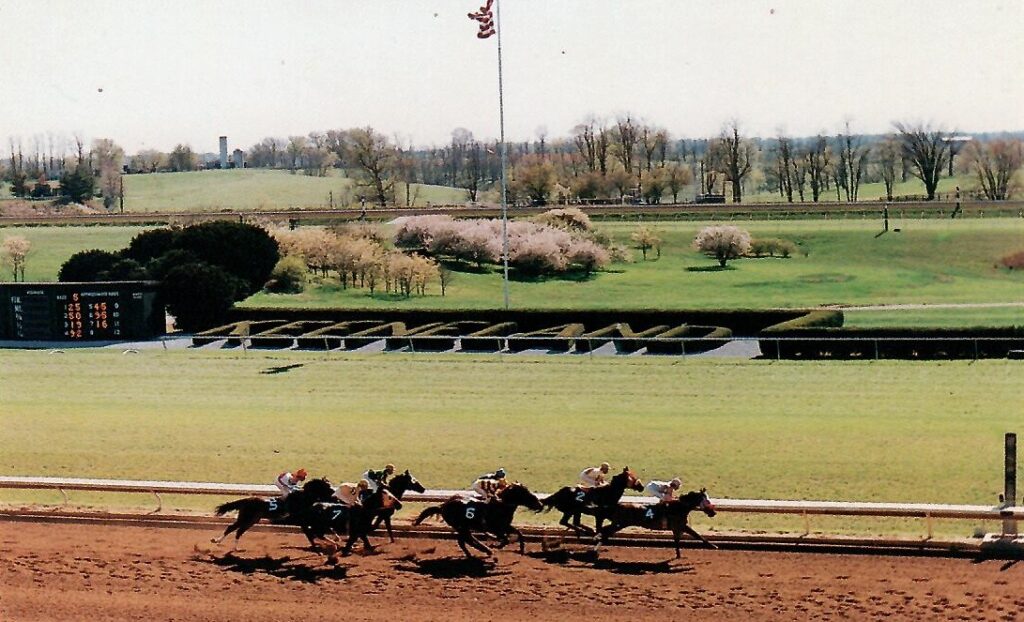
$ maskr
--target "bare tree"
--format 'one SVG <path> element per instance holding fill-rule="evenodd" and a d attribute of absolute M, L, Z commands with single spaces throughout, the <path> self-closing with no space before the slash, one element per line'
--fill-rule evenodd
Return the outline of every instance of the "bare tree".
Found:
<path fill-rule="evenodd" d="M 387 138 L 368 127 L 350 131 L 349 159 L 360 171 L 363 185 L 370 188 L 378 204 L 384 207 L 394 195 L 394 170 L 397 152 Z"/>
<path fill-rule="evenodd" d="M 112 209 L 116 200 L 120 197 L 123 186 L 121 180 L 123 168 L 124 153 L 122 148 L 111 139 L 97 139 L 93 141 L 91 155 L 100 172 L 100 189 L 102 194 L 104 206 L 108 210 Z"/>
<path fill-rule="evenodd" d="M 869 150 L 861 138 L 853 135 L 850 130 L 850 121 L 845 121 L 844 130 L 839 136 L 842 168 L 842 180 L 847 202 L 854 202 L 858 200 L 859 187 L 867 165 Z"/>
<path fill-rule="evenodd" d="M 740 137 L 738 121 L 733 120 L 723 131 L 720 137 L 715 144 L 715 151 L 719 153 L 718 161 L 720 169 L 727 181 L 731 182 L 733 202 L 737 203 L 741 202 L 743 179 L 750 173 L 754 156 L 754 146 L 748 141 Z"/>
<path fill-rule="evenodd" d="M 893 188 L 898 175 L 897 168 L 901 160 L 901 146 L 897 138 L 889 134 L 885 139 L 875 145 L 874 150 L 875 158 L 875 165 L 886 190 L 886 200 L 893 201 Z"/>
<path fill-rule="evenodd" d="M 1020 187 L 1019 171 L 1024 161 L 1024 143 L 1019 139 L 998 139 L 984 143 L 973 141 L 969 144 L 966 154 L 968 164 L 986 198 L 992 200 L 1009 200 Z"/>
<path fill-rule="evenodd" d="M 678 203 L 679 194 L 683 188 L 693 183 L 693 175 L 688 167 L 678 162 L 669 162 L 664 167 L 664 181 L 666 188 L 672 195 L 673 199 L 673 203 Z"/>
<path fill-rule="evenodd" d="M 776 140 L 777 144 L 775 151 L 777 171 L 780 195 L 786 198 L 789 203 L 793 203 L 793 179 L 794 175 L 793 164 L 793 148 L 791 140 L 780 133 Z"/>
<path fill-rule="evenodd" d="M 287 156 L 287 167 L 294 175 L 297 167 L 301 166 L 303 153 L 307 143 L 307 138 L 304 136 L 289 136 L 286 150 Z"/>
<path fill-rule="evenodd" d="M 810 188 L 813 202 L 818 202 L 823 191 L 826 187 L 830 171 L 832 152 L 825 137 L 819 134 L 804 151 L 803 156 L 808 183 Z"/>
<path fill-rule="evenodd" d="M 896 122 L 894 126 L 898 131 L 904 157 L 912 165 L 910 172 L 924 183 L 928 200 L 934 200 L 940 176 L 949 158 L 949 138 L 951 134 L 939 129 L 932 129 L 929 124 Z"/>
<path fill-rule="evenodd" d="M 181 144 L 177 144 L 168 156 L 168 164 L 172 171 L 178 172 L 195 170 L 197 165 L 197 157 L 189 145 Z M 79 142 L 79 158 L 81 158 L 81 147 Z"/>
<path fill-rule="evenodd" d="M 583 123 L 577 125 L 572 131 L 574 144 L 587 168 L 591 172 L 598 170 L 597 149 L 597 137 L 595 131 L 596 121 L 591 117 Z"/>
<path fill-rule="evenodd" d="M 628 113 L 625 117 L 621 117 L 617 122 L 613 137 L 615 147 L 614 152 L 627 174 L 633 175 L 633 160 L 640 133 L 640 126 Z"/>

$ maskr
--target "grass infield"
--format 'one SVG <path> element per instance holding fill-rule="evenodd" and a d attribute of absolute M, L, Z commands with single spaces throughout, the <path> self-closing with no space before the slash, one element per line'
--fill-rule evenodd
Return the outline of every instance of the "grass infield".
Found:
<path fill-rule="evenodd" d="M 314 354 L 216 351 L 145 351 L 134 356 L 113 350 L 69 350 L 57 355 L 41 351 L 0 351 L 0 474 L 269 483 L 279 471 L 303 466 L 338 481 L 355 479 L 364 469 L 390 462 L 411 470 L 430 488 L 464 488 L 481 472 L 500 467 L 537 490 L 550 491 L 572 482 L 581 468 L 604 461 L 636 468 L 643 479 L 682 477 L 687 487 L 705 486 L 718 497 L 967 503 L 993 504 L 1002 484 L 1002 434 L 1019 428 L 1024 381 L 1017 361 L 820 363 L 626 358 Z M 714 527 L 786 528 L 794 522 L 782 517 L 718 516 Z M 0 492 L 5 502 L 57 502 L 57 493 Z M 123 496 L 76 494 L 76 501 L 123 505 Z M 181 507 L 209 508 L 211 499 L 183 498 L 173 501 Z M 814 523 L 845 531 L 858 521 L 821 519 Z M 266 373 L 288 365 L 298 366 L 283 373 Z"/>

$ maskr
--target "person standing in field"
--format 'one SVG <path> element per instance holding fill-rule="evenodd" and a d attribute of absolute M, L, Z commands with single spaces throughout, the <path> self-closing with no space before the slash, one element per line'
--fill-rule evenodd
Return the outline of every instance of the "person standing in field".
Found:
<path fill-rule="evenodd" d="M 580 472 L 579 479 L 580 485 L 587 488 L 593 488 L 607 484 L 606 477 L 610 470 L 610 464 L 604 461 L 599 467 L 589 467 Z"/>
<path fill-rule="evenodd" d="M 284 472 L 279 475 L 275 481 L 275 484 L 281 492 L 281 497 L 286 499 L 289 494 L 300 489 L 301 482 L 305 480 L 307 476 L 307 472 L 303 467 L 295 471 L 294 475 L 290 472 Z"/>

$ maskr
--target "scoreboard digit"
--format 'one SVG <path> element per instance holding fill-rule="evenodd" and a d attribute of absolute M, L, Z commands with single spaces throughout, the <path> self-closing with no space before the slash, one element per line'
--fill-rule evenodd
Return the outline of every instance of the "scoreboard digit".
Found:
<path fill-rule="evenodd" d="M 116 340 L 146 338 L 164 334 L 164 306 L 158 302 L 157 283 L 145 281 L 123 281 L 125 282 L 0 284 L 0 338 L 24 340 Z"/>

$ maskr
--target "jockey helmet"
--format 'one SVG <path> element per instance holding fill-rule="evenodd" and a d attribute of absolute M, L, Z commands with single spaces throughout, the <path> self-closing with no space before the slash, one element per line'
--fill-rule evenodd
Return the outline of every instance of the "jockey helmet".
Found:
<path fill-rule="evenodd" d="M 604 473 L 607 473 L 610 469 L 610 464 L 606 462 L 602 462 L 600 466 L 600 471 Z"/>
<path fill-rule="evenodd" d="M 304 480 L 307 476 L 307 471 L 303 468 L 299 468 L 295 473 L 295 478 L 299 480 Z"/>
<path fill-rule="evenodd" d="M 669 483 L 670 486 L 674 489 L 679 489 L 681 486 L 681 482 L 680 478 L 677 477 L 672 479 Z"/>
<path fill-rule="evenodd" d="M 357 487 L 359 489 L 367 489 L 369 488 L 369 484 L 368 480 L 364 479 L 362 479 L 358 482 Z"/>
<path fill-rule="evenodd" d="M 390 474 L 395 472 L 395 468 L 394 464 L 388 463 L 385 467 L 385 471 Z"/>
<path fill-rule="evenodd" d="M 506 477 L 506 473 L 504 469 L 505 468 L 500 468 L 496 470 L 494 474 L 497 479 L 502 479 Z"/>

